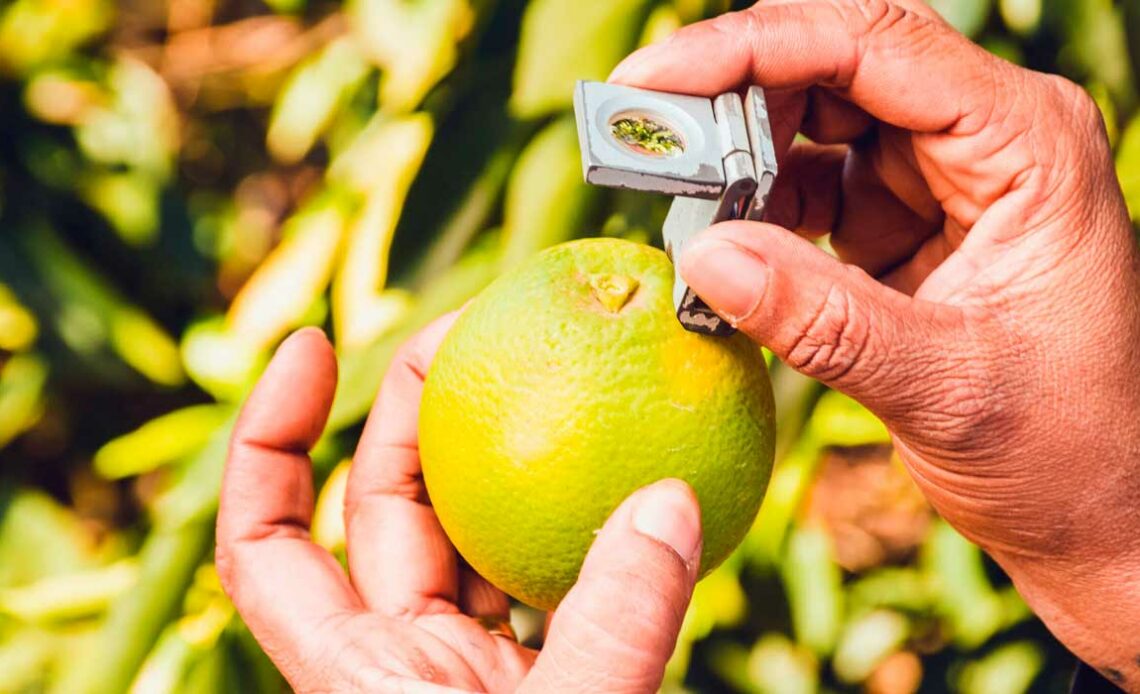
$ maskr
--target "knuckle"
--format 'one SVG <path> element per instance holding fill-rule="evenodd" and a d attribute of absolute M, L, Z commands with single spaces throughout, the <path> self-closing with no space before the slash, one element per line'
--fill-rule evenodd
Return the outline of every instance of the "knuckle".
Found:
<path fill-rule="evenodd" d="M 849 87 L 855 79 L 861 57 L 879 46 L 889 45 L 892 51 L 924 46 L 929 43 L 932 33 L 945 28 L 942 24 L 925 15 L 886 0 L 830 0 L 830 5 L 838 16 L 852 49 L 851 57 L 838 67 L 832 79 L 825 82 L 832 86 L 843 88 Z"/>
<path fill-rule="evenodd" d="M 905 11 L 885 0 L 845 0 L 841 4 L 846 6 L 853 21 L 851 25 L 859 34 L 868 35 L 879 33 L 894 24 Z"/>
<path fill-rule="evenodd" d="M 1098 112 L 1095 102 L 1089 93 L 1078 84 L 1060 75 L 1054 74 L 1043 74 L 1044 79 L 1049 88 L 1058 99 L 1076 114 L 1081 114 L 1091 120 L 1094 113 Z"/>
<path fill-rule="evenodd" d="M 869 322 L 854 308 L 854 299 L 850 291 L 838 284 L 833 284 L 818 308 L 806 324 L 795 332 L 788 349 L 786 360 L 792 367 L 808 376 L 827 382 L 835 383 L 847 379 L 857 366 L 870 338 Z"/>
<path fill-rule="evenodd" d="M 1091 211 L 1089 203 L 1099 197 L 1089 194 L 1090 188 L 1112 174 L 1112 154 L 1103 117 L 1095 101 L 1087 91 L 1072 81 L 1056 75 L 1035 74 L 1036 98 L 1032 100 L 1035 107 L 1026 139 L 1031 157 L 1021 176 L 1011 186 L 1022 190 L 1029 196 L 1023 208 L 1026 224 L 1038 227 L 1051 225 L 1062 219 L 1073 219 Z M 1091 225 L 1070 223 L 1074 238 Z"/>
<path fill-rule="evenodd" d="M 407 369 L 421 379 L 425 376 L 426 366 L 422 357 L 419 342 L 415 337 L 402 343 L 395 353 L 393 358 L 392 363 L 402 369 Z"/>
<path fill-rule="evenodd" d="M 249 561 L 241 558 L 241 543 L 220 543 L 215 547 L 214 559 L 215 569 L 221 588 L 239 612 L 243 614 L 251 606 L 253 595 L 247 595 L 250 579 L 249 570 Z"/>
<path fill-rule="evenodd" d="M 886 0 L 847 0 L 847 4 L 855 11 L 847 13 L 850 18 L 848 23 L 855 39 L 866 40 L 890 33 L 891 41 L 897 44 L 914 35 L 927 33 L 936 25 L 927 18 Z"/>
<path fill-rule="evenodd" d="M 1079 145 L 1086 147 L 1095 147 L 1098 142 L 1107 143 L 1106 128 L 1103 116 L 1097 103 L 1088 91 L 1076 83 L 1059 75 L 1042 75 L 1046 88 L 1046 99 L 1053 104 L 1063 121 L 1062 127 L 1076 134 Z"/>

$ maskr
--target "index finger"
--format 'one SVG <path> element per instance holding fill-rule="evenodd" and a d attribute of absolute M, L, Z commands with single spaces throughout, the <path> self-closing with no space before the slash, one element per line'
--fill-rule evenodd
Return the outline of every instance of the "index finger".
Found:
<path fill-rule="evenodd" d="M 921 132 L 970 132 L 988 117 L 1000 90 L 989 88 L 997 79 L 995 67 L 1003 64 L 931 14 L 906 3 L 871 0 L 828 2 L 817 0 L 801 0 L 777 4 L 767 3 L 685 27 L 664 42 L 647 46 L 632 54 L 615 69 L 610 79 L 615 82 L 650 89 L 712 96 L 749 84 L 776 89 L 802 89 L 817 85 L 830 88 L 879 119 L 905 129 Z"/>
<path fill-rule="evenodd" d="M 427 369 L 441 341 L 457 317 L 453 312 L 435 321 L 405 344 L 390 364 L 358 445 L 350 471 L 345 504 L 348 561 L 353 583 L 370 609 L 401 618 L 433 613 L 458 611 L 459 594 L 458 558 L 430 505 L 421 472 L 418 445 L 418 420 L 419 404 Z"/>
<path fill-rule="evenodd" d="M 329 627 L 337 617 L 361 610 L 362 605 L 333 555 L 308 540 L 314 493 L 308 452 L 322 433 L 336 384 L 336 362 L 331 346 L 319 330 L 305 329 L 294 334 L 283 343 L 246 403 L 234 431 L 221 494 L 217 528 L 217 568 L 224 587 L 258 641 L 290 681 L 296 684 L 299 673 L 289 670 L 329 648 Z"/>

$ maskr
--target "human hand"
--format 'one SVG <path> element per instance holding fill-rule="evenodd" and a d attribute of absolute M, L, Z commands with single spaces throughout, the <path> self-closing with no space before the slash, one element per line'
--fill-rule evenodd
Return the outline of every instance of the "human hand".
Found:
<path fill-rule="evenodd" d="M 1134 471 L 1140 451 L 1140 261 L 1097 107 L 1081 89 L 1066 80 L 1015 67 L 969 42 L 917 0 L 775 0 L 682 29 L 669 39 L 636 52 L 614 71 L 611 81 L 640 87 L 709 96 L 754 83 L 766 87 L 781 166 L 767 223 L 725 222 L 701 234 L 678 259 L 683 277 L 704 300 L 795 368 L 857 398 L 886 422 L 901 456 L 936 510 L 1004 566 L 1032 607 L 1069 647 L 1118 683 L 1140 690 L 1140 477 Z M 803 239 L 827 233 L 842 263 Z M 798 130 L 813 142 L 792 144 Z"/>
<path fill-rule="evenodd" d="M 509 599 L 464 564 L 446 537 L 432 509 L 422 481 L 417 446 L 418 408 L 425 369 L 453 318 L 439 320 L 406 346 L 391 364 L 358 446 L 348 481 L 345 515 L 350 580 L 332 555 L 309 540 L 314 493 L 308 452 L 322 433 L 335 390 L 336 362 L 332 348 L 319 330 L 303 329 L 284 342 L 247 402 L 233 434 L 222 493 L 217 532 L 217 568 L 224 587 L 251 631 L 294 689 L 302 692 L 327 691 L 442 692 L 446 691 L 629 692 L 656 691 L 671 653 L 696 579 L 700 554 L 700 517 L 695 496 L 684 483 L 668 479 L 637 491 L 616 509 L 597 536 L 575 585 L 553 615 L 541 653 L 518 645 L 509 632 Z"/>

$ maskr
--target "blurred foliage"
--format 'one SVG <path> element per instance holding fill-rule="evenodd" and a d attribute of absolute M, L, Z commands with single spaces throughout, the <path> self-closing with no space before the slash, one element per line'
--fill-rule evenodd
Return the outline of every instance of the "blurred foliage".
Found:
<path fill-rule="evenodd" d="M 313 452 L 320 493 L 313 537 L 335 553 L 343 553 L 342 507 L 348 457 L 387 363 L 401 342 L 436 316 L 461 305 L 501 270 L 543 247 L 590 231 L 656 243 L 667 199 L 584 187 L 569 109 L 573 79 L 603 77 L 624 54 L 685 24 L 731 9 L 728 0 L 349 0 L 166 0 L 5 0 L 0 3 L 0 505 L 0 692 L 280 691 L 284 685 L 222 595 L 211 562 L 213 518 L 228 432 L 237 405 L 282 337 L 301 325 L 324 325 L 335 336 L 342 376 L 328 433 Z M 769 692 L 1063 691 L 1073 661 L 1027 610 L 998 568 L 929 511 L 893 455 L 883 426 L 856 404 L 774 363 L 772 370 L 779 410 L 778 466 L 755 529 L 732 560 L 699 585 L 665 684 L 665 690 Z M 991 51 L 1039 70 L 1062 73 L 1086 85 L 1102 108 L 1132 216 L 1140 222 L 1140 3 L 1128 0 L 934 0 L 937 10 Z M 521 606 L 514 613 L 521 632 L 541 630 L 541 619 Z"/>

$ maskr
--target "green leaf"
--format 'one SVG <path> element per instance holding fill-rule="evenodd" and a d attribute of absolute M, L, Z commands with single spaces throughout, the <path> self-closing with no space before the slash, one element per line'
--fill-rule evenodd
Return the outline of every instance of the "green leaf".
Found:
<path fill-rule="evenodd" d="M 391 113 L 404 113 L 415 109 L 434 85 L 452 70 L 459 57 L 458 43 L 470 32 L 475 20 L 475 12 L 467 0 L 418 0 L 414 3 L 403 0 L 355 0 L 349 4 L 349 12 L 362 49 L 383 70 L 380 89 L 380 104 L 384 111 Z"/>
<path fill-rule="evenodd" d="M 332 286 L 333 321 L 338 344 L 351 348 L 367 344 L 393 326 L 409 307 L 408 297 L 400 290 L 386 290 L 390 249 L 408 191 L 422 164 L 434 132 L 432 117 L 425 113 L 395 118 L 380 115 L 333 164 L 329 179 L 360 191 L 364 197 L 363 203 L 346 232 L 344 252 Z"/>
<path fill-rule="evenodd" d="M 151 174 L 138 171 L 123 172 L 102 172 L 83 178 L 80 183 L 79 191 L 82 198 L 105 217 L 124 242 L 134 246 L 149 245 L 157 239 L 159 229 L 161 185 Z"/>
<path fill-rule="evenodd" d="M 308 3 L 307 0 L 266 0 L 266 4 L 275 12 L 282 14 L 299 14 L 305 9 Z"/>
<path fill-rule="evenodd" d="M 662 41 L 667 38 L 684 24 L 683 18 L 676 5 L 661 4 L 654 7 L 646 19 L 638 44 L 642 46 Z"/>
<path fill-rule="evenodd" d="M 964 694 L 1020 694 L 1028 691 L 1038 673 L 1045 663 L 1045 657 L 1040 646 L 1030 641 L 1019 641 L 1002 645 L 984 657 L 965 666 L 958 678 L 958 690 Z"/>
<path fill-rule="evenodd" d="M 96 566 L 99 558 L 93 550 L 92 539 L 80 520 L 71 510 L 64 507 L 39 490 L 25 489 L 14 490 L 0 486 L 0 586 L 21 585 L 47 577 L 78 571 Z"/>
<path fill-rule="evenodd" d="M 683 621 L 675 649 L 666 667 L 666 681 L 681 682 L 689 666 L 693 643 L 707 637 L 717 628 L 730 628 L 740 625 L 746 616 L 748 600 L 738 579 L 739 561 L 730 559 L 697 583 Z"/>
<path fill-rule="evenodd" d="M 106 30 L 114 17 L 114 4 L 105 0 L 77 0 L 73 2 L 54 2 L 50 0 L 18 0 L 6 4 L 0 17 L 0 67 L 5 71 L 28 72 L 41 65 L 64 58 L 86 41 Z"/>
<path fill-rule="evenodd" d="M 1116 170 L 1132 220 L 1140 225 L 1140 116 L 1133 118 L 1121 138 L 1116 157 Z"/>
<path fill-rule="evenodd" d="M 834 656 L 832 666 L 840 681 L 850 684 L 861 682 L 868 677 L 881 662 L 900 648 L 911 630 L 907 619 L 898 613 L 888 610 L 875 610 L 847 624 L 841 637 Z"/>
<path fill-rule="evenodd" d="M 874 569 L 853 581 L 848 588 L 848 605 L 851 614 L 858 615 L 883 606 L 914 613 L 922 613 L 930 608 L 936 596 L 927 576 L 912 567 L 883 567 Z"/>
<path fill-rule="evenodd" d="M 1005 605 L 987 578 L 981 551 L 944 522 L 940 521 L 934 524 L 922 548 L 922 565 L 937 594 L 936 611 L 947 620 L 951 637 L 956 644 L 965 649 L 977 648 L 992 636 L 1002 626 L 1005 616 Z"/>
<path fill-rule="evenodd" d="M 317 54 L 296 68 L 278 95 L 272 112 L 266 137 L 268 150 L 279 161 L 292 164 L 303 158 L 329 126 L 337 112 L 368 75 L 368 65 L 355 42 L 346 37 L 329 44 Z"/>
<path fill-rule="evenodd" d="M 145 313 L 132 307 L 124 307 L 115 312 L 111 320 L 109 340 L 112 348 L 126 363 L 155 383 L 166 386 L 179 386 L 186 380 L 180 362 L 180 353 L 177 345 L 167 332 Z"/>
<path fill-rule="evenodd" d="M 1031 35 L 1036 31 L 1040 23 L 1042 15 L 1042 0 L 999 0 L 999 9 L 1004 22 L 1013 32 L 1022 35 Z"/>
<path fill-rule="evenodd" d="M 1107 138 L 1112 146 L 1116 146 L 1120 136 L 1117 109 L 1107 88 L 1102 84 L 1095 82 L 1085 87 L 1094 100 L 1103 119 Z"/>
<path fill-rule="evenodd" d="M 62 309 L 55 318 L 56 328 L 69 347 L 80 353 L 91 353 L 108 346 L 127 364 L 156 384 L 167 386 L 178 386 L 185 380 L 176 343 L 163 328 L 139 308 L 126 300 L 119 291 L 46 227 L 35 227 L 23 236 L 25 245 L 44 284 L 55 297 Z"/>
<path fill-rule="evenodd" d="M 1118 106 L 1125 112 L 1129 112 L 1137 104 L 1137 87 L 1131 66 L 1127 36 L 1122 21 L 1122 9 L 1115 6 L 1112 0 L 1055 0 L 1044 5 L 1047 21 L 1067 40 L 1058 57 L 1058 62 L 1076 71 L 1085 73 L 1106 86 Z"/>
<path fill-rule="evenodd" d="M 751 684 L 759 694 L 815 694 L 818 690 L 819 666 L 811 652 L 799 645 L 793 643 L 782 635 L 769 633 L 763 636 L 755 643 L 748 657 L 746 669 Z"/>
<path fill-rule="evenodd" d="M 819 655 L 828 655 L 836 645 L 843 614 L 842 572 L 835 562 L 831 538 L 821 527 L 800 526 L 793 529 L 789 537 L 787 550 L 781 571 L 791 613 L 793 629 L 797 642 Z"/>
<path fill-rule="evenodd" d="M 226 317 L 226 333 L 248 346 L 248 351 L 259 353 L 274 345 L 292 329 L 303 325 L 310 309 L 323 295 L 329 284 L 348 226 L 353 207 L 348 196 L 329 191 L 317 196 L 291 216 L 283 226 L 281 242 L 265 257 L 232 301 Z"/>
<path fill-rule="evenodd" d="M 992 8 L 992 0 L 930 0 L 929 5 L 958 30 L 969 37 L 975 37 L 985 25 Z"/>
<path fill-rule="evenodd" d="M 109 166 L 125 166 L 145 172 L 157 180 L 165 180 L 172 171 L 179 142 L 179 117 L 167 84 L 152 68 L 137 59 L 122 57 L 109 69 L 107 85 L 110 97 L 104 104 L 90 108 L 76 126 L 75 135 L 82 151 L 90 159 Z"/>
<path fill-rule="evenodd" d="M 211 434 L 221 426 L 231 414 L 231 408 L 223 405 L 195 405 L 159 416 L 135 430 L 111 440 L 102 446 L 95 454 L 94 467 L 97 473 L 108 479 L 116 479 L 144 473 L 191 455 L 205 444 Z"/>
<path fill-rule="evenodd" d="M 574 84 L 577 79 L 602 80 L 635 45 L 651 4 L 650 0 L 613 0 L 606 2 L 581 2 L 577 0 L 531 0 L 523 17 L 511 106 L 512 112 L 522 118 L 535 118 L 568 108 L 571 104 Z"/>
<path fill-rule="evenodd" d="M 868 410 L 856 401 L 837 391 L 827 391 L 820 399 L 810 421 L 810 432 L 821 445 L 850 447 L 874 444 L 890 443 L 890 435 L 884 424 Z"/>
<path fill-rule="evenodd" d="M 728 0 L 673 0 L 665 6 L 671 5 L 680 16 L 683 22 L 687 24 L 727 12 L 731 9 L 732 2 Z"/>
<path fill-rule="evenodd" d="M 583 183 L 576 128 L 572 119 L 566 117 L 557 120 L 542 130 L 524 149 L 508 181 L 504 202 L 503 261 L 505 267 L 511 266 L 544 248 L 582 235 L 589 230 L 583 228 L 597 199 L 598 190 Z"/>
<path fill-rule="evenodd" d="M 111 691 L 126 691 L 165 626 L 178 612 L 182 598 L 198 564 L 203 560 L 212 543 L 214 533 L 212 518 L 172 528 L 160 529 L 150 534 L 139 554 L 139 578 L 135 589 L 120 596 L 112 605 L 98 632 L 85 648 L 67 660 L 51 691 L 70 694 L 95 694 Z"/>
<path fill-rule="evenodd" d="M 248 390 L 267 362 L 268 354 L 256 344 L 237 335 L 230 331 L 223 316 L 211 316 L 192 323 L 184 332 L 180 347 L 182 360 L 189 375 L 198 386 L 220 401 L 234 401 L 240 399 Z"/>
<path fill-rule="evenodd" d="M 813 436 L 801 436 L 789 451 L 779 459 L 774 468 L 765 497 L 753 526 L 745 540 L 744 549 L 752 560 L 763 566 L 778 566 L 782 560 L 785 542 L 796 514 L 814 478 L 814 474 L 820 458 L 821 450 Z"/>
<path fill-rule="evenodd" d="M 16 437 L 31 427 L 38 421 L 44 410 L 44 392 L 49 370 L 48 362 L 36 354 L 19 354 L 10 358 L 7 363 L 0 366 L 0 450 Z"/>
<path fill-rule="evenodd" d="M 341 357 L 340 371 L 334 403 L 328 425 L 329 431 L 337 431 L 357 422 L 369 411 L 386 369 L 400 346 L 416 332 L 446 312 L 457 309 L 491 281 L 496 273 L 498 255 L 493 247 L 475 247 L 454 266 L 437 278 L 418 295 L 413 309 L 388 332 L 370 344 L 344 353 Z"/>
<path fill-rule="evenodd" d="M 131 691 L 144 692 L 210 692 L 225 691 L 218 681 L 224 652 L 217 645 L 225 630 L 234 619 L 234 610 L 228 599 L 218 593 L 201 609 L 170 624 L 164 631 L 134 679 Z"/>
<path fill-rule="evenodd" d="M 11 352 L 17 352 L 28 348 L 33 344 L 38 334 L 38 325 L 34 315 L 25 307 L 21 304 L 15 294 L 7 285 L 0 283 L 0 350 Z"/>
<path fill-rule="evenodd" d="M 505 185 L 522 149 L 538 130 L 539 123 L 517 121 L 506 114 L 503 104 L 509 94 L 512 63 L 498 58 L 476 72 L 466 83 L 455 79 L 446 108 L 437 108 L 435 134 L 422 166 L 409 191 L 394 238 L 391 252 L 392 280 L 404 287 L 419 288 L 456 262 L 478 234 L 498 222 Z"/>
<path fill-rule="evenodd" d="M 0 613 L 27 622 L 47 623 L 78 619 L 98 614 L 105 610 L 109 603 L 135 585 L 138 575 L 137 563 L 132 559 L 124 559 L 109 565 L 74 573 L 51 576 L 28 585 L 0 590 Z"/>
<path fill-rule="evenodd" d="M 139 578 L 135 589 L 114 601 L 95 638 L 80 652 L 68 660 L 54 683 L 53 692 L 72 694 L 126 691 L 166 626 L 180 611 L 186 592 L 194 580 L 198 568 L 210 551 L 214 537 L 214 520 L 233 419 L 217 430 L 208 443 L 187 465 L 175 484 L 160 497 L 153 515 L 154 525 L 138 554 Z"/>
<path fill-rule="evenodd" d="M 157 530 L 175 532 L 182 528 L 202 522 L 213 523 L 217 508 L 223 473 L 233 426 L 238 418 L 235 409 L 230 409 L 230 416 L 224 424 L 213 432 L 206 444 L 183 465 L 176 470 L 175 480 L 155 500 L 150 510 L 153 524 Z"/>
<path fill-rule="evenodd" d="M 52 633 L 41 629 L 25 628 L 6 638 L 0 638 L 0 692 L 37 692 L 42 690 L 53 660 L 60 649 L 60 639 Z"/>

